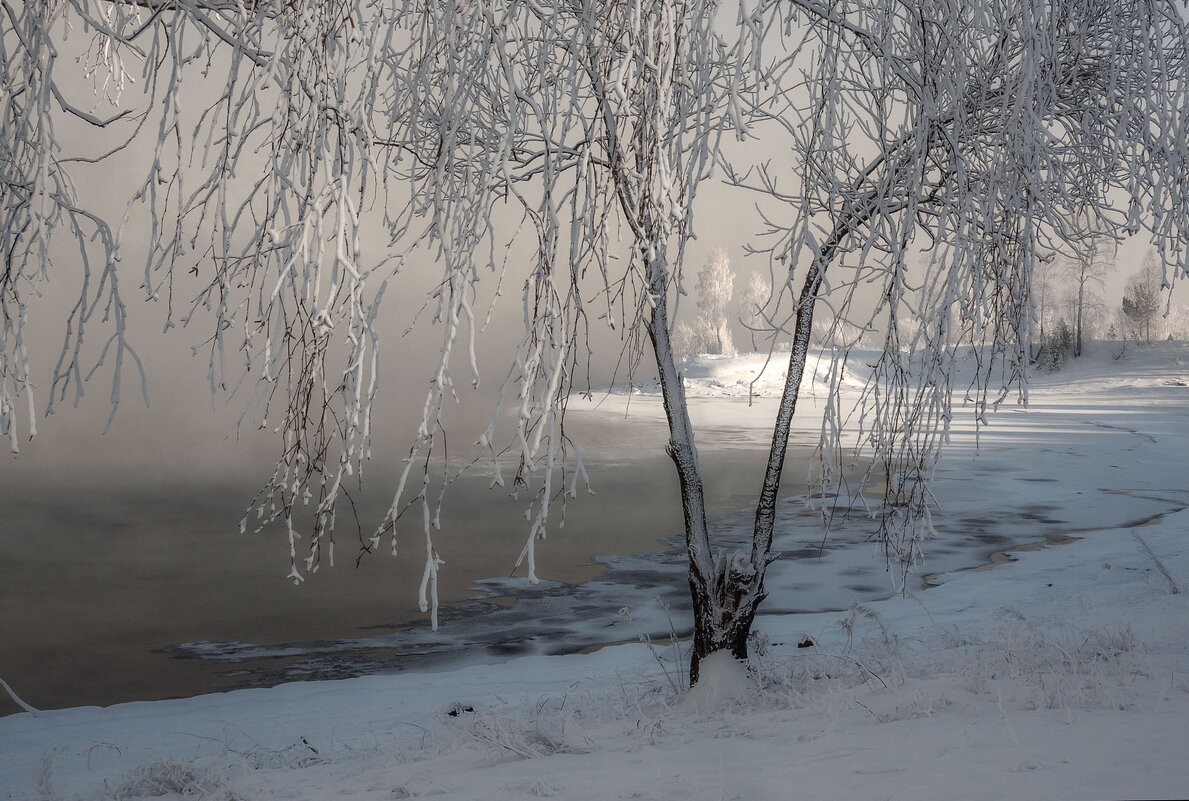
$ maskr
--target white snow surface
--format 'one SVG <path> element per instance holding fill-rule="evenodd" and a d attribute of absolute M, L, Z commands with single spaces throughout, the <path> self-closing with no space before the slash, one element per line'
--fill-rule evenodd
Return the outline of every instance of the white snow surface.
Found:
<path fill-rule="evenodd" d="M 749 675 L 728 664 L 711 664 L 705 688 L 679 696 L 673 690 L 685 683 L 679 644 L 656 641 L 565 656 L 535 656 L 453 670 L 295 684 L 175 700 L 13 715 L 0 719 L 0 798 L 388 799 L 433 796 L 445 799 L 791 799 L 1048 799 L 1184 797 L 1189 781 L 1184 738 L 1189 719 L 1189 499 L 1185 455 L 1189 439 L 1189 345 L 1164 343 L 1114 359 L 1109 345 L 1033 383 L 1029 409 L 1002 409 L 977 440 L 970 424 L 958 422 L 937 480 L 942 536 L 992 516 L 1019 541 L 1050 539 L 1048 544 L 1014 551 L 1005 565 L 938 576 L 935 587 L 837 612 L 762 615 Z M 758 360 L 746 356 L 697 361 L 686 370 L 696 414 L 761 431 L 771 423 L 762 410 L 742 424 L 735 394 Z M 1072 542 L 1055 545 L 1038 509 L 1060 517 Z M 656 400 L 645 387 L 632 401 L 633 413 L 656 414 Z M 782 609 L 778 582 L 767 605 Z"/>

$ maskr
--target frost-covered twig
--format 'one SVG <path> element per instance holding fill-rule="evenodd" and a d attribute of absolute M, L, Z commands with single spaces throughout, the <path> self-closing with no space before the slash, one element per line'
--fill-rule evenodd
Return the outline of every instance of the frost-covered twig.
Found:
<path fill-rule="evenodd" d="M 1168 583 L 1171 594 L 1179 594 L 1182 590 L 1173 577 L 1163 562 L 1151 549 L 1147 542 L 1142 538 L 1138 532 L 1132 532 L 1133 537 L 1142 550 L 1151 560 L 1157 569 Z"/>
<path fill-rule="evenodd" d="M 34 716 L 38 716 L 40 711 L 23 701 L 12 689 L 4 679 L 0 678 L 0 685 L 14 702 L 24 710 Z"/>

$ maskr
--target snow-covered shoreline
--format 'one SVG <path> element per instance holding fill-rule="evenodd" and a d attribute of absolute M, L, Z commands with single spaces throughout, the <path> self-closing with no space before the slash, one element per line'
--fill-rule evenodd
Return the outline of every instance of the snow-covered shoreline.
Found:
<path fill-rule="evenodd" d="M 14 715 L 0 719 L 0 786 L 6 799 L 177 796 L 188 793 L 211 798 L 521 798 L 534 795 L 567 798 L 783 799 L 792 796 L 871 798 L 1150 798 L 1183 795 L 1189 780 L 1182 733 L 1189 720 L 1189 501 L 1183 455 L 1189 448 L 1189 347 L 1163 343 L 1116 362 L 1104 351 L 1034 381 L 1030 411 L 1003 411 L 980 436 L 975 460 L 973 430 L 959 423 L 938 478 L 942 537 L 929 547 L 944 553 L 946 532 L 1023 541 L 1078 537 L 1063 546 L 1013 552 L 1014 561 L 991 570 L 946 574 L 934 589 L 836 612 L 764 615 L 757 624 L 765 644 L 756 654 L 756 677 L 746 687 L 726 687 L 717 703 L 672 696 L 681 668 L 668 642 L 610 647 L 589 654 L 524 658 L 454 671 L 296 684 L 169 701 Z M 780 611 L 783 586 L 805 581 L 805 573 L 775 573 L 769 611 Z M 712 423 L 723 407 L 708 399 L 702 411 Z M 739 374 L 750 366 L 720 364 Z"/>

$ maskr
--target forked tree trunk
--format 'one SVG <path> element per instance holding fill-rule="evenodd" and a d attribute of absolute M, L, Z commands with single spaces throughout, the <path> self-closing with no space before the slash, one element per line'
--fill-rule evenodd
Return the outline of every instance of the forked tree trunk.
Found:
<path fill-rule="evenodd" d="M 758 606 L 766 594 L 763 585 L 765 572 L 770 559 L 776 504 L 791 423 L 807 359 L 816 295 L 821 284 L 824 267 L 835 248 L 822 252 L 827 260 L 814 262 L 801 294 L 797 312 L 792 351 L 759 502 L 750 552 L 714 552 L 707 527 L 703 487 L 682 378 L 675 365 L 667 320 L 666 291 L 667 268 L 657 260 L 649 264 L 648 273 L 651 293 L 656 303 L 646 324 L 657 363 L 670 438 L 666 449 L 675 466 L 679 478 L 689 565 L 689 580 L 694 616 L 694 629 L 690 668 L 690 685 L 697 683 L 701 661 L 712 653 L 725 650 L 741 661 L 748 657 L 748 640 Z"/>

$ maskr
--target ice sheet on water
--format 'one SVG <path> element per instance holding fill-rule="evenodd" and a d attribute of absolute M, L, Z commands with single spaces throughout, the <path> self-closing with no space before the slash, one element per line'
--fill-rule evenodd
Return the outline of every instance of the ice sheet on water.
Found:
<path fill-rule="evenodd" d="M 421 624 L 399 626 L 386 633 L 356 638 L 275 644 L 240 642 L 185 643 L 166 650 L 173 656 L 235 664 L 238 686 L 267 686 L 295 680 L 345 677 L 417 669 L 441 669 L 520 656 L 573 653 L 615 642 L 635 641 L 642 636 L 667 644 L 673 630 L 680 637 L 688 637 L 691 614 L 685 579 L 687 567 L 679 536 L 671 538 L 669 551 L 600 557 L 604 575 L 577 585 L 545 581 L 530 587 L 522 579 L 490 578 L 475 583 L 475 601 L 442 609 L 442 624 L 436 632 Z M 865 518 L 837 521 L 826 537 L 816 515 L 793 501 L 781 506 L 774 548 L 780 555 L 770 568 L 766 582 L 770 594 L 762 614 L 837 610 L 890 596 L 895 591 L 878 546 L 866 540 L 874 524 Z M 992 511 L 974 518 L 968 513 L 939 512 L 936 523 L 945 536 L 930 547 L 927 567 L 931 575 L 985 564 L 990 554 L 1048 535 L 1060 536 L 1072 527 L 1067 514 L 1042 503 Z M 753 515 L 747 509 L 713 521 L 720 541 L 744 545 Z M 1155 507 L 1174 508 L 1145 498 L 1118 497 L 1109 517 L 1121 523 Z M 914 593 L 926 587 L 925 575 L 915 575 L 907 588 Z"/>

